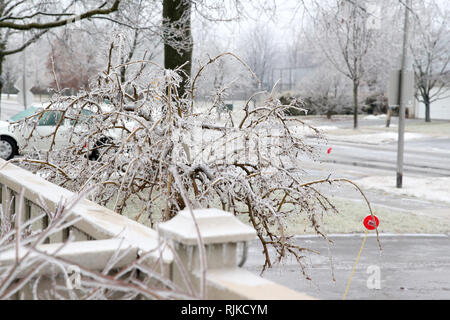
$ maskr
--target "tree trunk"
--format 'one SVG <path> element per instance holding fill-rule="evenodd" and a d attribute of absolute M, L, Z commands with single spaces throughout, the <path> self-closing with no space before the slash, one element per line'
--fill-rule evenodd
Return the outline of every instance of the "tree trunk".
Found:
<path fill-rule="evenodd" d="M 425 107 L 425 122 L 431 122 L 430 111 L 430 103 L 428 99 L 425 99 L 425 103 L 424 101 Z"/>
<path fill-rule="evenodd" d="M 390 127 L 390 124 L 392 112 L 390 107 L 388 107 L 387 115 L 386 120 L 386 127 Z"/>
<path fill-rule="evenodd" d="M 165 34 L 164 43 L 164 68 L 173 70 L 181 66 L 181 75 L 183 79 L 178 91 L 181 98 L 184 95 L 187 82 L 191 74 L 193 43 L 191 32 L 191 0 L 163 0 L 163 23 L 172 30 L 181 30 L 180 36 L 169 37 L 167 34 L 173 35 L 175 32 L 168 32 L 168 30 L 164 30 Z"/>
<path fill-rule="evenodd" d="M 126 59 L 123 57 L 119 58 L 121 59 L 121 64 L 126 64 L 132 61 L 138 43 L 139 29 L 135 29 L 133 39 L 133 43 L 127 56 Z M 126 67 L 124 66 L 122 66 L 120 70 L 120 75 L 121 83 L 125 83 L 126 79 Z"/>
<path fill-rule="evenodd" d="M 354 111 L 354 118 L 353 116 L 354 124 L 354 129 L 357 129 L 358 127 L 358 85 L 359 84 L 354 82 L 353 87 L 353 93 Z"/>
<path fill-rule="evenodd" d="M 120 70 L 120 80 L 122 84 L 125 83 L 126 79 L 126 70 L 125 66 L 122 66 Z"/>

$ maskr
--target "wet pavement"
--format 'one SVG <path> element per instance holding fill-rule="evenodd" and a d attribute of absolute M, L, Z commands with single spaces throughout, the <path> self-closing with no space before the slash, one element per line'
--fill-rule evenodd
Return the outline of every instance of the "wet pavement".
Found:
<path fill-rule="evenodd" d="M 380 240 L 382 248 L 381 254 L 376 239 L 372 233 L 367 239 L 349 289 L 347 299 L 450 299 L 450 237 L 445 235 L 381 235 Z M 310 253 L 305 260 L 307 271 L 312 280 L 305 280 L 295 259 L 290 259 L 275 266 L 265 272 L 262 276 L 295 290 L 301 291 L 320 299 L 342 299 L 360 248 L 363 240 L 363 235 L 333 235 L 329 238 L 334 241 L 329 250 L 326 241 L 314 236 L 304 236 L 296 238 L 296 243 L 301 246 L 319 251 L 321 255 Z M 249 247 L 248 258 L 244 268 L 259 274 L 263 263 L 262 247 L 259 241 L 253 241 Z M 376 288 L 379 274 L 379 289 Z M 333 272 L 330 267 L 332 260 Z"/>

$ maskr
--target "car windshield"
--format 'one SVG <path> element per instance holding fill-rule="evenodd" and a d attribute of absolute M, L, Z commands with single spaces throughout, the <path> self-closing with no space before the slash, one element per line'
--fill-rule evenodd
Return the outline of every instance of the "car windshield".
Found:
<path fill-rule="evenodd" d="M 10 122 L 14 122 L 22 120 L 33 115 L 38 112 L 38 108 L 36 107 L 31 107 L 27 109 L 18 113 L 10 118 L 9 120 Z"/>
<path fill-rule="evenodd" d="M 85 123 L 85 122 L 89 123 L 90 121 L 90 116 L 95 113 L 92 112 L 92 111 L 84 109 L 82 109 L 80 114 L 81 114 L 79 118 L 79 122 Z M 75 124 L 75 120 L 71 120 L 70 123 L 72 125 L 74 125 Z"/>
<path fill-rule="evenodd" d="M 46 111 L 44 112 L 39 120 L 38 125 L 41 126 L 56 126 L 57 124 L 60 120 L 62 115 L 62 112 L 60 111 L 56 111 L 50 110 L 52 111 Z"/>
<path fill-rule="evenodd" d="M 56 125 L 57 121 L 59 121 L 61 115 L 61 111 L 55 111 L 51 110 L 53 111 L 48 111 L 43 114 L 39 121 L 39 126 L 46 125 Z M 36 107 L 31 107 L 27 109 L 18 113 L 10 118 L 8 122 L 16 122 L 24 119 L 30 117 L 39 112 L 40 109 Z M 93 112 L 89 110 L 83 109 L 81 111 L 81 115 L 78 122 L 89 122 L 89 119 Z M 75 122 L 75 120 L 71 120 L 70 123 L 72 126 Z"/>

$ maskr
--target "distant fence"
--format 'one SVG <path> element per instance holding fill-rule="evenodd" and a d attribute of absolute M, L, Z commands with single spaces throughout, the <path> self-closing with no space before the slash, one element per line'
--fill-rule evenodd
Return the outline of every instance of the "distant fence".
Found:
<path fill-rule="evenodd" d="M 57 245 L 66 240 L 70 232 L 75 236 L 75 241 L 70 243 L 57 255 L 78 265 L 95 270 L 102 270 L 110 257 L 116 252 L 120 241 L 124 240 L 132 247 L 119 262 L 123 265 L 133 262 L 143 254 L 149 254 L 149 260 L 158 261 L 167 277 L 179 286 L 184 286 L 180 270 L 174 266 L 174 255 L 168 250 L 161 253 L 156 249 L 161 238 L 173 242 L 176 253 L 185 267 L 193 284 L 199 289 L 202 267 L 197 257 L 199 253 L 197 230 L 189 211 L 182 211 L 173 219 L 159 225 L 158 232 L 88 200 L 83 200 L 74 207 L 72 217 L 81 218 L 68 228 L 60 231 L 39 247 L 41 251 L 50 251 Z M 238 244 L 248 242 L 256 237 L 255 230 L 241 222 L 230 213 L 214 209 L 193 210 L 204 245 L 207 265 L 206 280 L 206 299 L 311 299 L 311 297 L 262 278 L 239 267 Z M 50 210 L 54 210 L 61 199 L 74 197 L 73 193 L 15 165 L 7 164 L 0 172 L 1 202 L 3 212 L 13 213 L 17 211 L 19 199 L 18 195 L 23 189 L 26 209 L 22 211 L 20 219 L 24 221 L 36 217 L 41 210 L 38 204 L 39 197 Z M 14 263 L 14 249 L 0 253 L 0 267 Z M 17 298 L 31 299 L 31 288 L 24 288 Z M 37 231 L 46 227 L 46 222 L 43 220 L 32 225 Z M 5 160 L 0 160 L 0 167 L 5 164 Z"/>

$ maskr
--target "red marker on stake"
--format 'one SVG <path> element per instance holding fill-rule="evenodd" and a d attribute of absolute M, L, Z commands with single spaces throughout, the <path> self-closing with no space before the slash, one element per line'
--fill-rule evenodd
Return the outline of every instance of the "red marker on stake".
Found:
<path fill-rule="evenodd" d="M 364 218 L 363 223 L 367 230 L 366 230 L 364 238 L 354 266 L 349 280 L 347 286 L 343 299 L 344 300 L 345 300 L 348 293 L 351 282 L 356 268 L 365 243 L 368 235 L 369 230 L 373 230 L 379 226 L 379 219 L 374 215 L 369 215 Z"/>
<path fill-rule="evenodd" d="M 363 222 L 364 226 L 369 230 L 373 230 L 377 227 L 379 226 L 379 219 L 374 215 L 372 219 L 372 215 L 367 215 L 369 216 L 366 216 Z"/>
<path fill-rule="evenodd" d="M 329 155 L 332 149 L 330 146 L 327 151 L 327 152 Z"/>

